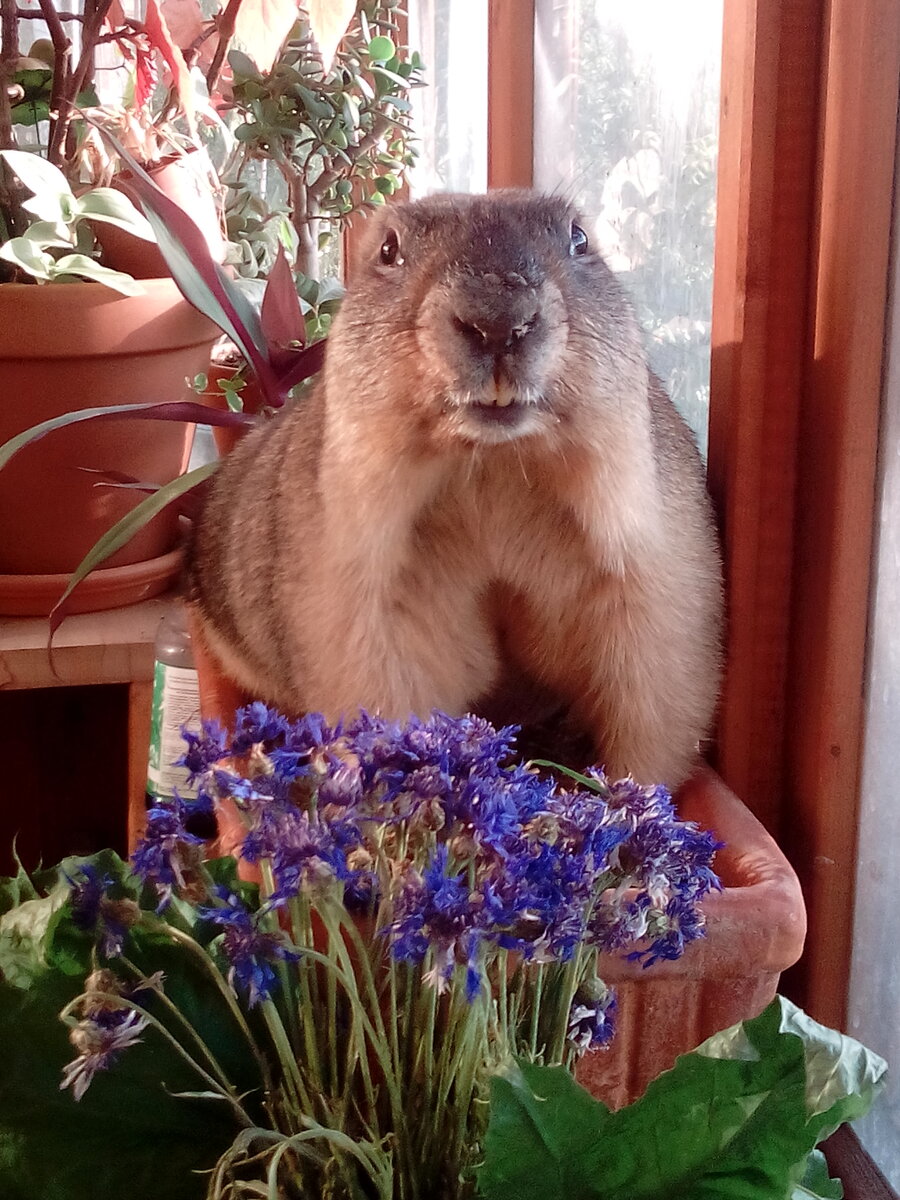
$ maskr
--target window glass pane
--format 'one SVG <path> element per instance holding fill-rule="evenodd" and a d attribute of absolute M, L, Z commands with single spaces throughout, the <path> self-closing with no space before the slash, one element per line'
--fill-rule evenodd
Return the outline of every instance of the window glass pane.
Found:
<path fill-rule="evenodd" d="M 419 138 L 419 160 L 410 175 L 410 189 L 413 197 L 441 191 L 478 192 L 487 188 L 487 0 L 466 0 L 465 5 L 451 0 L 410 0 L 408 7 L 410 48 L 418 50 L 424 59 L 426 87 L 414 91 L 415 123 Z"/>
<path fill-rule="evenodd" d="M 850 987 L 849 1032 L 886 1058 L 893 1069 L 886 1090 L 867 1117 L 853 1126 L 895 1189 L 900 1189 L 900 949 L 900 907 L 896 899 L 896 882 L 900 874 L 900 805 L 897 788 L 900 777 L 900 516 L 900 210 L 895 214 L 893 287 L 888 320 L 888 355 L 881 437 L 881 473 L 872 612 L 870 618 L 866 725 L 858 850 L 854 942 Z"/>
<path fill-rule="evenodd" d="M 694 0 L 688 5 L 665 0 L 536 0 L 535 75 L 535 185 L 571 196 L 591 222 L 598 246 L 629 288 L 648 337 L 651 362 L 705 449 L 708 407 L 716 162 L 723 0 Z"/>

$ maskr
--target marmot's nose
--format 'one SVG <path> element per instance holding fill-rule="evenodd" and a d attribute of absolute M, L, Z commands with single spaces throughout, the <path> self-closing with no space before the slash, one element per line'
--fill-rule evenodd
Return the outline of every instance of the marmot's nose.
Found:
<path fill-rule="evenodd" d="M 533 331 L 539 320 L 539 310 L 535 307 L 522 312 L 493 314 L 484 313 L 478 314 L 453 314 L 452 323 L 454 328 L 472 349 L 495 357 L 512 350 Z"/>

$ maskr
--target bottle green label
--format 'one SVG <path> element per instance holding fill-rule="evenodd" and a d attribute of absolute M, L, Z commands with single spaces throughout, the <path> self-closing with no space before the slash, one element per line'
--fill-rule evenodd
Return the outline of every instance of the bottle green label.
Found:
<path fill-rule="evenodd" d="M 196 669 L 172 666 L 157 661 L 155 665 L 151 717 L 150 743 L 148 761 L 148 791 L 157 796 L 172 796 L 176 788 L 181 796 L 194 798 L 197 793 L 197 785 L 187 785 L 188 773 L 185 767 L 174 765 L 187 748 L 181 733 L 183 726 L 199 733 L 200 728 L 199 692 Z"/>

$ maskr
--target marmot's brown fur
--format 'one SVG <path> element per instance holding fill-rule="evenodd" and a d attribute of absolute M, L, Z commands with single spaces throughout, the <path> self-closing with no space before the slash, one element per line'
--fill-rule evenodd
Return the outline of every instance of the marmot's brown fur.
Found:
<path fill-rule="evenodd" d="M 597 755 L 611 775 L 677 784 L 690 770 L 712 717 L 720 678 L 721 581 L 717 545 L 699 457 L 688 429 L 649 370 L 633 313 L 612 273 L 589 246 L 572 208 L 563 199 L 502 191 L 478 197 L 440 196 L 383 212 L 368 237 L 362 259 L 329 341 L 326 366 L 311 395 L 250 435 L 222 465 L 197 530 L 190 596 L 205 636 L 229 673 L 254 694 L 291 711 L 320 710 L 332 718 L 364 707 L 397 718 L 438 708 L 458 714 L 501 692 L 532 717 L 535 697 L 562 702 L 594 739 Z"/>

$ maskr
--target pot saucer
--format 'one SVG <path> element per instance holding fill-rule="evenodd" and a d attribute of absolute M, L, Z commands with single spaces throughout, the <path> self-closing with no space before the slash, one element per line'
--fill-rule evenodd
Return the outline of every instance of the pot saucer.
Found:
<path fill-rule="evenodd" d="M 101 611 L 139 602 L 162 593 L 174 583 L 180 572 L 184 555 L 184 547 L 179 545 L 175 549 L 155 558 L 123 566 L 95 569 L 78 587 L 69 601 L 71 614 Z M 56 574 L 0 574 L 0 616 L 47 616 L 64 592 L 70 577 L 68 573 Z"/>

